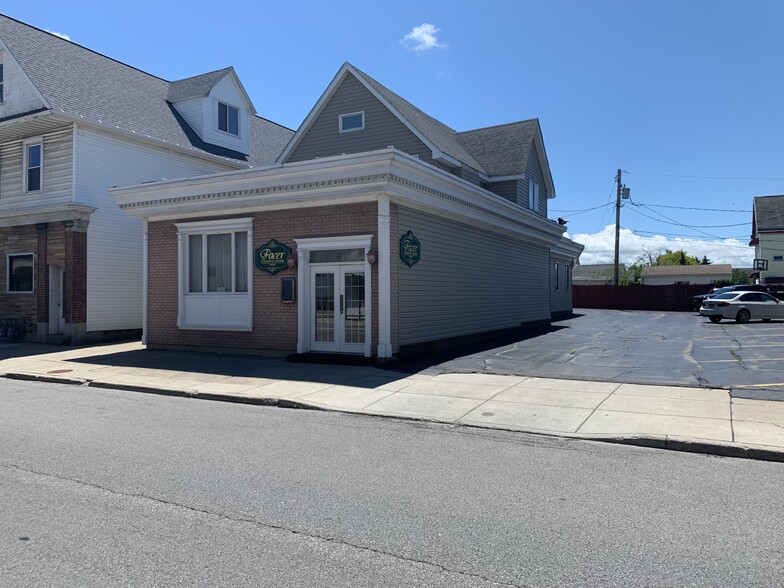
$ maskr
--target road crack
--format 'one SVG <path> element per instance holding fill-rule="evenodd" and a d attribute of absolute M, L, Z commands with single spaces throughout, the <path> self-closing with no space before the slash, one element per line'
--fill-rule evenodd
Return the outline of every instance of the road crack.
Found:
<path fill-rule="evenodd" d="M 450 568 L 444 565 L 425 559 L 409 557 L 396 553 L 353 543 L 341 538 L 318 534 L 244 517 L 239 517 L 192 506 L 174 501 L 138 493 L 124 492 L 93 483 L 45 472 L 24 468 L 15 464 L 2 463 L 0 467 L 25 473 L 54 479 L 105 492 L 116 496 L 146 500 L 162 505 L 186 510 L 193 513 L 215 518 L 234 523 L 247 524 L 265 529 L 289 533 L 295 536 L 308 538 L 335 544 L 362 551 L 392 558 L 401 562 L 417 564 L 432 567 L 440 573 L 452 574 L 476 579 L 493 584 L 513 588 L 533 588 L 532 586 L 497 580 L 472 572 Z"/>

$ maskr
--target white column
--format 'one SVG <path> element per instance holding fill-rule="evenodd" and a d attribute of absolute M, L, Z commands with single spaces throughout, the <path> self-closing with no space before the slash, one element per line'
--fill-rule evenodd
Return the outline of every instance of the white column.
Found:
<path fill-rule="evenodd" d="M 391 262 L 392 258 L 390 245 L 391 237 L 391 224 L 389 195 L 381 195 L 378 201 L 378 253 L 377 257 L 378 263 L 378 311 L 379 335 L 377 355 L 380 358 L 392 357 L 391 330 Z"/>
<path fill-rule="evenodd" d="M 186 261 L 183 240 L 183 234 L 178 230 L 177 240 L 178 238 L 178 307 L 177 326 L 180 327 L 182 325 L 185 314 L 185 297 L 186 289 L 185 278 L 187 271 L 187 259 Z"/>
<path fill-rule="evenodd" d="M 142 344 L 147 346 L 148 340 L 148 297 L 149 289 L 148 282 L 149 278 L 148 265 L 148 219 L 144 218 L 142 262 L 143 264 L 143 281 L 142 285 L 143 289 L 142 296 L 142 327 L 143 331 L 142 336 Z"/>
<path fill-rule="evenodd" d="M 307 252 L 298 246 L 297 251 L 297 300 L 298 330 L 297 353 L 304 353 L 310 350 L 309 340 L 309 332 L 308 313 L 309 297 L 307 293 L 308 284 L 306 278 L 306 273 L 308 269 L 305 262 Z"/>

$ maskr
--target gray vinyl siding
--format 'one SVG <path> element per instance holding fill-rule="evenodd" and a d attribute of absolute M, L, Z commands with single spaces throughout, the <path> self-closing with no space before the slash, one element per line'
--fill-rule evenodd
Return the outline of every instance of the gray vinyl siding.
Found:
<path fill-rule="evenodd" d="M 463 165 L 460 169 L 460 177 L 465 180 L 470 182 L 475 185 L 480 186 L 481 184 L 478 172 L 469 166 Z"/>
<path fill-rule="evenodd" d="M 545 248 L 448 219 L 401 207 L 399 211 L 398 233 L 395 242 L 410 229 L 421 243 L 421 260 L 410 268 L 398 259 L 399 344 L 404 345 L 517 326 L 525 323 L 550 320 L 549 251 Z"/>
<path fill-rule="evenodd" d="M 514 180 L 509 181 L 493 182 L 483 185 L 484 188 L 514 203 L 518 203 L 518 181 Z M 527 208 L 527 199 L 525 205 Z"/>
<path fill-rule="evenodd" d="M 543 174 L 538 156 L 537 149 L 533 146 L 530 151 L 528 161 L 525 172 L 525 180 L 519 181 L 518 192 L 518 203 L 522 206 L 527 208 L 529 203 L 528 198 L 528 192 L 529 180 L 534 180 L 539 186 L 539 209 L 537 212 L 543 216 L 547 217 L 547 192 Z"/>
<path fill-rule="evenodd" d="M 568 267 L 570 263 L 570 259 L 555 256 L 551 256 L 551 310 L 552 316 L 564 315 L 572 312 L 572 287 L 571 280 L 567 280 L 568 276 Z M 556 279 L 556 263 L 558 275 Z"/>
<path fill-rule="evenodd" d="M 18 211 L 23 208 L 49 207 L 71 203 L 73 199 L 73 152 L 72 127 L 68 126 L 60 130 L 48 133 L 40 137 L 42 144 L 42 160 L 43 166 L 42 191 L 24 193 L 24 160 L 23 141 L 15 141 L 0 145 L 0 215 L 3 209 Z"/>
<path fill-rule="evenodd" d="M 399 150 L 412 155 L 418 155 L 423 161 L 432 162 L 432 151 L 352 75 L 347 75 L 287 160 L 289 162 L 301 161 L 347 153 L 356 153 L 380 149 L 392 146 Z M 339 133 L 339 115 L 360 112 L 365 112 L 365 130 L 343 133 Z"/>

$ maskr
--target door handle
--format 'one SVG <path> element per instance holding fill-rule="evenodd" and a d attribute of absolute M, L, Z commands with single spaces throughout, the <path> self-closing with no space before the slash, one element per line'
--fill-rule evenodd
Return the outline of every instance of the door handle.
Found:
<path fill-rule="evenodd" d="M 344 295 L 341 294 L 340 297 L 340 310 L 341 316 L 344 312 Z"/>

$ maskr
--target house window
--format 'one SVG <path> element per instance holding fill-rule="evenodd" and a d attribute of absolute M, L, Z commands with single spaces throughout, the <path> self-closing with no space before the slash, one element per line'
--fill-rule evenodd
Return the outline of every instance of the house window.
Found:
<path fill-rule="evenodd" d="M 363 130 L 365 127 L 365 113 L 363 111 L 352 113 L 339 115 L 339 132 L 342 133 Z"/>
<path fill-rule="evenodd" d="M 555 290 L 557 291 L 560 289 L 559 278 L 559 263 L 556 262 L 554 265 Z"/>
<path fill-rule="evenodd" d="M 34 289 L 33 285 L 34 269 L 34 256 L 31 252 L 26 254 L 12 254 L 7 256 L 7 291 L 10 293 L 32 293 Z"/>
<path fill-rule="evenodd" d="M 42 153 L 42 142 L 40 141 L 30 141 L 24 143 L 24 191 L 29 192 L 40 191 L 42 188 L 42 172 L 43 168 Z"/>
<path fill-rule="evenodd" d="M 178 327 L 182 329 L 198 329 L 251 331 L 253 325 L 252 302 L 252 218 L 178 223 L 179 255 Z"/>
<path fill-rule="evenodd" d="M 572 270 L 571 265 L 567 264 L 566 267 L 566 282 L 565 286 L 567 291 L 570 289 L 572 278 L 572 274 L 571 276 Z"/>
<path fill-rule="evenodd" d="M 784 260 L 784 256 L 780 255 L 774 255 L 773 258 L 774 261 L 780 261 Z"/>
<path fill-rule="evenodd" d="M 248 231 L 234 231 L 236 232 L 189 234 L 187 251 L 188 269 L 188 293 L 248 293 Z"/>
<path fill-rule="evenodd" d="M 529 180 L 529 207 L 532 211 L 539 212 L 539 186 L 534 180 Z"/>
<path fill-rule="evenodd" d="M 1 104 L 4 100 L 4 79 L 3 64 L 4 63 L 0 62 L 0 102 Z"/>
<path fill-rule="evenodd" d="M 236 136 L 239 136 L 239 110 L 236 108 L 221 102 L 218 102 L 218 126 L 219 130 L 223 131 Z"/>

